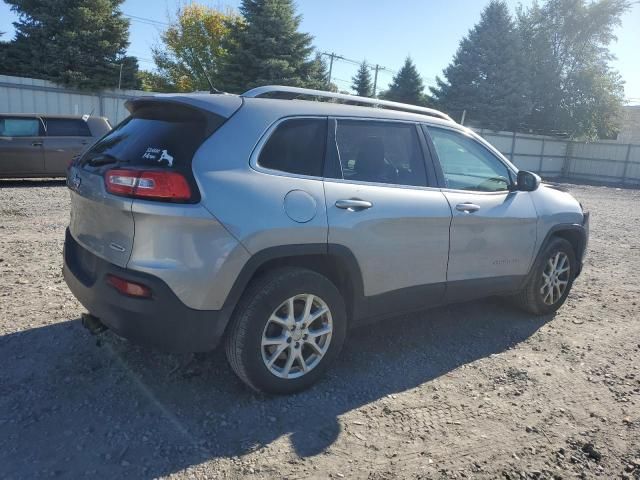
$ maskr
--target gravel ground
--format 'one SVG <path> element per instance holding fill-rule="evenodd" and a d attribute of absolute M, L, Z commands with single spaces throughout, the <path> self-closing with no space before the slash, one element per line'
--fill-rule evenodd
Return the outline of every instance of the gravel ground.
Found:
<path fill-rule="evenodd" d="M 494 299 L 446 307 L 352 331 L 344 352 L 329 377 L 307 392 L 284 398 L 261 397 L 248 391 L 231 373 L 221 352 L 197 356 L 168 355 L 134 346 L 106 332 L 98 341 L 83 329 L 78 319 L 83 310 L 67 289 L 61 275 L 61 252 L 69 205 L 66 189 L 59 181 L 7 182 L 0 183 L 0 473 L 0 478 L 239 478 L 596 478 L 640 479 L 640 209 L 640 191 L 607 187 L 572 185 L 568 186 L 592 213 L 592 231 L 586 267 L 564 307 L 554 317 L 536 318 L 521 313 Z"/>

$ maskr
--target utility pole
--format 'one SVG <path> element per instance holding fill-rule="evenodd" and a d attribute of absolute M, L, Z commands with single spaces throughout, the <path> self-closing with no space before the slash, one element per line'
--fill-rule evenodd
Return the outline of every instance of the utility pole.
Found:
<path fill-rule="evenodd" d="M 329 72 L 329 84 L 331 84 L 332 75 L 332 71 L 334 59 L 336 56 L 336 54 L 332 52 L 329 56 L 330 57 Z"/>
<path fill-rule="evenodd" d="M 122 78 L 123 66 L 123 62 L 120 63 L 119 76 L 118 89 L 121 89 Z"/>
<path fill-rule="evenodd" d="M 377 84 L 378 74 L 380 67 L 377 63 L 375 66 L 374 84 L 373 87 L 373 97 L 375 98 L 377 97 L 376 92 L 377 94 Z"/>

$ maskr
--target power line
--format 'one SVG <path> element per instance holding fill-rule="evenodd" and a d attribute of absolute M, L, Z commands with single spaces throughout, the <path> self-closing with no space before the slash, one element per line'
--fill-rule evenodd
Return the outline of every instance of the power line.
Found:
<path fill-rule="evenodd" d="M 122 15 L 135 21 L 149 25 L 156 26 L 163 26 L 167 27 L 171 25 L 168 23 L 152 19 L 145 17 L 138 16 L 124 13 L 122 13 Z"/>
<path fill-rule="evenodd" d="M 351 84 L 348 80 L 333 78 L 333 67 L 334 61 L 339 61 L 356 66 L 360 66 L 363 62 L 369 68 L 375 72 L 374 89 L 374 95 L 377 88 L 377 82 L 379 73 L 389 73 L 397 76 L 398 71 L 378 64 L 373 64 L 353 59 L 331 52 L 331 53 L 322 51 L 320 54 L 330 57 L 329 74 L 329 81 L 335 80 L 347 84 Z M 140 23 L 152 26 L 169 27 L 169 23 L 141 16 L 128 14 L 123 12 L 123 16 Z M 155 63 L 152 59 L 148 59 L 143 57 L 138 57 L 139 61 L 146 63 Z M 426 78 L 427 85 L 436 83 L 434 78 Z"/>

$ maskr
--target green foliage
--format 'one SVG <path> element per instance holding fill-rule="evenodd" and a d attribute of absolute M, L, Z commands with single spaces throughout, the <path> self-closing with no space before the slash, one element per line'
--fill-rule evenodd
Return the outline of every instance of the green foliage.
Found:
<path fill-rule="evenodd" d="M 492 0 L 482 13 L 480 21 L 461 42 L 452 62 L 444 71 L 445 80 L 436 78 L 437 87 L 431 87 L 431 104 L 447 112 L 455 118 L 460 119 L 465 109 L 467 122 L 498 130 L 516 130 L 525 119 L 530 109 L 529 91 L 523 52 L 518 33 L 505 2 L 501 0 Z"/>
<path fill-rule="evenodd" d="M 171 93 L 176 92 L 176 88 L 174 84 L 170 83 L 166 77 L 157 73 L 157 72 L 145 70 L 140 70 L 137 75 L 141 85 L 140 88 L 145 91 Z"/>
<path fill-rule="evenodd" d="M 369 97 L 373 97 L 373 88 L 371 74 L 370 69 L 365 59 L 360 66 L 356 74 L 352 79 L 352 88 L 358 96 Z"/>
<path fill-rule="evenodd" d="M 133 61 L 125 57 L 125 50 L 128 45 L 128 20 L 123 17 L 119 8 L 123 0 L 5 0 L 20 17 L 14 24 L 16 31 L 15 40 L 4 47 L 3 60 L 0 64 L 0 74 L 46 79 L 68 86 L 87 89 L 97 89 L 117 86 L 120 72 L 120 63 L 124 61 L 127 69 L 137 68 Z M 137 78 L 134 71 L 131 78 Z"/>
<path fill-rule="evenodd" d="M 139 76 L 139 71 L 138 58 L 131 56 L 126 56 L 121 58 L 120 62 L 122 63 L 122 71 L 121 86 L 122 89 L 141 89 L 142 85 L 141 79 Z"/>
<path fill-rule="evenodd" d="M 393 78 L 392 82 L 387 91 L 381 93 L 380 97 L 384 99 L 415 105 L 426 105 L 426 98 L 424 92 L 424 83 L 415 65 L 409 56 L 407 57 L 404 64 L 397 74 Z"/>
<path fill-rule="evenodd" d="M 210 89 L 209 80 L 217 89 L 224 89 L 226 85 L 225 79 L 221 74 L 221 66 L 227 55 L 227 49 L 231 42 L 230 34 L 233 29 L 239 28 L 242 21 L 239 16 L 231 12 L 223 12 L 214 8 L 192 3 L 179 9 L 172 23 L 161 35 L 161 43 L 152 48 L 153 57 L 158 70 L 152 76 L 145 74 L 146 81 L 158 86 L 159 91 L 174 91 L 185 92 Z"/>
<path fill-rule="evenodd" d="M 547 0 L 542 6 L 535 4 L 527 10 L 521 8 L 518 12 L 518 23 L 528 61 L 533 108 L 527 122 L 533 130 L 554 133 L 565 133 L 570 136 L 591 139 L 609 136 L 616 130 L 624 97 L 623 83 L 618 73 L 609 67 L 609 62 L 614 58 L 608 47 L 615 38 L 613 30 L 620 23 L 622 14 L 631 7 L 627 0 L 603 0 L 588 3 L 584 0 Z"/>
<path fill-rule="evenodd" d="M 227 90 L 239 93 L 256 86 L 276 84 L 325 89 L 329 88 L 325 64 L 318 58 L 313 56 L 312 38 L 309 34 L 299 32 L 301 17 L 296 15 L 293 0 L 243 0 L 240 10 L 244 19 L 244 23 L 236 26 L 229 49 L 229 56 L 225 59 L 224 78 L 227 83 Z"/>

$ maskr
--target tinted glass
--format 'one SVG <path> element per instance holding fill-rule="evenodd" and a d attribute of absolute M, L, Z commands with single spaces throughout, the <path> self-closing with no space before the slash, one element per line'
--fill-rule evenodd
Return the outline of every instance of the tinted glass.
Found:
<path fill-rule="evenodd" d="M 85 121 L 80 119 L 46 119 L 47 132 L 47 136 L 91 136 L 91 133 Z"/>
<path fill-rule="evenodd" d="M 0 118 L 0 136 L 7 137 L 26 137 L 39 136 L 40 122 L 38 119 L 20 118 Z"/>
<path fill-rule="evenodd" d="M 80 164 L 92 167 L 116 164 L 124 166 L 165 167 L 189 172 L 194 153 L 207 137 L 225 120 L 210 113 L 205 114 L 196 110 L 170 105 L 150 105 L 136 109 L 134 114 L 120 124 L 98 142 L 82 157 Z"/>
<path fill-rule="evenodd" d="M 463 134 L 449 130 L 427 127 L 432 139 L 442 168 L 447 188 L 477 191 L 500 191 L 507 190 L 510 184 L 510 176 L 508 168 L 496 157 L 477 141 Z"/>
<path fill-rule="evenodd" d="M 291 119 L 280 124 L 262 149 L 258 161 L 259 165 L 265 168 L 296 174 L 312 176 L 322 176 L 323 162 L 326 142 L 327 124 L 327 119 Z"/>
<path fill-rule="evenodd" d="M 415 125 L 389 122 L 337 121 L 336 141 L 343 178 L 349 180 L 416 186 L 426 186 L 427 182 L 423 157 Z"/>

